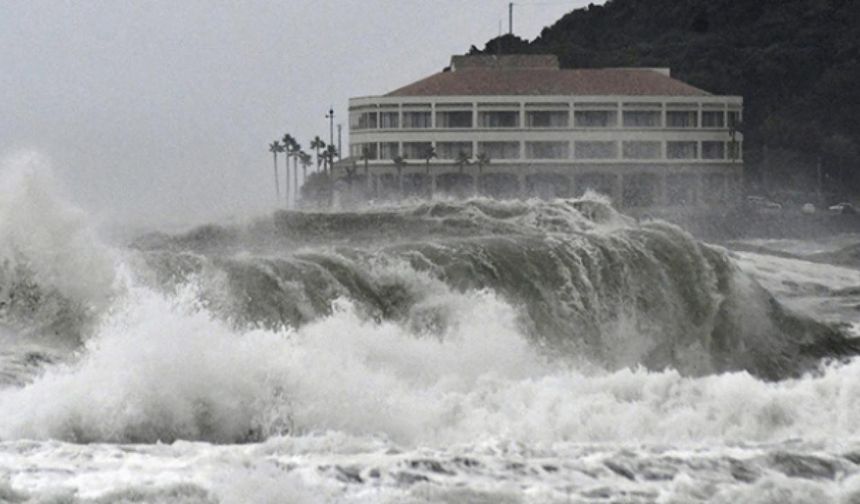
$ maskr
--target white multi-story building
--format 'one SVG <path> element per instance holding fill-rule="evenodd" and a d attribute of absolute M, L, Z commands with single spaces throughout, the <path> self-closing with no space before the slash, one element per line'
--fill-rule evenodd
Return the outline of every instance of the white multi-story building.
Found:
<path fill-rule="evenodd" d="M 667 68 L 560 69 L 555 56 L 453 56 L 450 67 L 441 72 L 381 96 L 350 99 L 349 157 L 336 164 L 335 176 L 346 178 L 369 198 L 403 194 L 422 195 L 444 192 L 463 196 L 475 192 L 500 197 L 566 197 L 580 194 L 590 188 L 610 195 L 618 205 L 629 208 L 659 206 L 707 206 L 729 202 L 739 191 L 742 173 L 742 135 L 736 128 L 742 118 L 742 97 L 716 96 L 672 78 Z"/>

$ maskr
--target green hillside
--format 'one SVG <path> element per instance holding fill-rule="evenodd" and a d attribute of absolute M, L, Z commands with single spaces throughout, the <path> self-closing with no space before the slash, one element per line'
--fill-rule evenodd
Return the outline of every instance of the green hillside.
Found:
<path fill-rule="evenodd" d="M 652 66 L 671 67 L 674 76 L 716 94 L 742 95 L 745 99 L 745 154 L 751 183 L 765 183 L 769 189 L 804 189 L 815 181 L 819 159 L 822 165 L 826 186 L 830 191 L 860 193 L 860 0 L 609 0 L 605 5 L 574 10 L 543 31 L 533 42 L 506 35 L 488 42 L 482 51 L 472 47 L 472 53 L 551 53 L 558 56 L 563 67 L 574 68 L 625 66 Z"/>

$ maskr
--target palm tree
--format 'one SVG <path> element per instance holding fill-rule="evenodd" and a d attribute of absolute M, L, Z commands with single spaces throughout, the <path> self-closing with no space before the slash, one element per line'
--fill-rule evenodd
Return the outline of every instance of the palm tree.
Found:
<path fill-rule="evenodd" d="M 464 168 L 471 164 L 470 155 L 464 151 L 460 150 L 455 161 L 459 168 L 459 174 L 460 176 L 457 182 L 458 185 L 463 184 Z M 459 194 L 460 189 L 459 187 L 455 189 Z M 465 193 L 465 188 L 463 188 L 463 193 Z"/>
<path fill-rule="evenodd" d="M 301 151 L 301 147 L 299 143 L 294 139 L 293 143 L 291 147 L 291 152 L 290 154 L 293 159 L 293 176 L 295 195 L 295 199 L 298 199 L 299 186 L 298 181 L 298 169 L 299 155 Z"/>
<path fill-rule="evenodd" d="M 398 179 L 398 187 L 401 197 L 403 193 L 403 185 L 402 174 L 403 170 L 407 165 L 407 163 L 403 157 L 399 156 L 395 156 L 392 160 L 394 164 L 397 171 Z"/>
<path fill-rule="evenodd" d="M 371 157 L 370 150 L 367 146 L 362 147 L 360 159 L 363 160 L 364 166 L 364 171 L 366 177 L 369 169 L 368 167 L 369 161 Z"/>
<path fill-rule="evenodd" d="M 459 174 L 462 175 L 464 171 L 465 166 L 471 165 L 470 155 L 463 151 L 460 151 L 457 158 L 455 162 L 459 167 Z"/>
<path fill-rule="evenodd" d="M 431 145 L 428 149 L 425 150 L 423 158 L 425 160 L 426 174 L 426 181 L 428 189 L 427 189 L 429 197 L 431 200 L 433 195 L 432 190 L 432 182 L 430 178 L 430 160 L 437 157 L 435 152 L 435 148 Z"/>
<path fill-rule="evenodd" d="M 475 160 L 475 163 L 478 167 L 478 175 L 474 181 L 473 187 L 476 194 L 478 193 L 478 180 L 482 173 L 483 167 L 489 165 L 491 161 L 491 158 L 487 154 L 483 153 L 479 153 Z"/>
<path fill-rule="evenodd" d="M 323 153 L 323 156 L 327 166 L 327 170 L 330 176 L 334 175 L 333 174 L 333 163 L 337 155 L 337 150 L 334 145 L 328 145 Z"/>
<path fill-rule="evenodd" d="M 351 166 L 345 166 L 346 176 L 346 180 L 350 191 L 350 195 L 351 195 L 353 183 L 356 176 L 357 168 L 355 161 L 353 161 Z"/>
<path fill-rule="evenodd" d="M 332 206 L 334 191 L 333 189 L 334 183 L 333 164 L 338 150 L 332 145 L 328 145 L 322 154 L 322 156 L 327 166 L 329 189 L 328 193 L 329 197 L 329 206 Z"/>
<path fill-rule="evenodd" d="M 287 206 L 289 209 L 290 199 L 290 191 L 289 168 L 289 163 L 290 153 L 292 146 L 295 142 L 294 137 L 288 133 L 282 137 L 282 143 L 284 147 L 285 157 L 285 164 L 286 168 L 285 175 L 285 185 Z"/>
<path fill-rule="evenodd" d="M 276 194 L 278 201 L 280 197 L 280 192 L 278 172 L 277 159 L 278 153 L 284 152 L 284 149 L 277 139 L 269 147 L 269 151 L 273 153 L 274 163 L 274 174 Z"/>
<path fill-rule="evenodd" d="M 312 163 L 312 157 L 307 153 L 302 150 L 299 154 L 299 160 L 303 168 L 303 175 L 302 179 L 303 185 L 307 179 L 307 169 Z"/>
<path fill-rule="evenodd" d="M 369 161 L 371 158 L 371 154 L 370 150 L 367 146 L 363 146 L 361 152 L 361 156 L 359 157 L 363 160 L 364 168 L 364 178 L 365 188 L 370 188 L 369 167 Z"/>
<path fill-rule="evenodd" d="M 315 136 L 313 140 L 312 140 L 310 144 L 310 148 L 315 149 L 317 172 L 319 172 L 320 168 L 320 149 L 325 149 L 326 144 L 319 136 Z"/>

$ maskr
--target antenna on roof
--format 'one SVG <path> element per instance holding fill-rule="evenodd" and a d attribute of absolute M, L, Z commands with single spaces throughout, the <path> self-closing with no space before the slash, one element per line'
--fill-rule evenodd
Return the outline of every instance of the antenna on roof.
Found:
<path fill-rule="evenodd" d="M 513 36 L 513 9 L 514 3 L 510 1 L 509 6 L 509 34 Z"/>

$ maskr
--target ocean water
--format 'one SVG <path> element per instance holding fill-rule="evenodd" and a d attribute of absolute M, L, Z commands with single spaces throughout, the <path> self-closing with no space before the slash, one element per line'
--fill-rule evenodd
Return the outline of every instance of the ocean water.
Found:
<path fill-rule="evenodd" d="M 487 200 L 419 202 L 342 212 L 276 212 L 240 223 L 213 223 L 180 232 L 151 232 L 119 244 L 102 239 L 89 218 L 71 203 L 35 155 L 5 160 L 0 173 L 0 503 L 346 503 L 367 502 L 450 503 L 860 503 L 860 360 L 856 360 L 860 271 L 847 263 L 829 264 L 819 254 L 857 245 L 850 237 L 819 244 L 754 243 L 760 252 L 737 252 L 700 242 L 671 224 L 629 220 L 596 194 L 578 200 L 497 202 Z"/>

